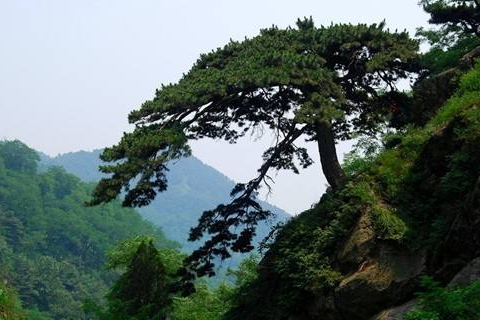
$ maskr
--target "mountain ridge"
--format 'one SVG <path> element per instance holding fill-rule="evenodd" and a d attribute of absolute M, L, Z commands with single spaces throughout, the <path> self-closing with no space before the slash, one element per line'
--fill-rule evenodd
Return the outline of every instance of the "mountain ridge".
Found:
<path fill-rule="evenodd" d="M 149 206 L 138 208 L 139 212 L 148 220 L 161 227 L 164 231 L 168 238 L 181 243 L 184 250 L 189 251 L 193 250 L 198 244 L 187 241 L 189 229 L 197 224 L 196 223 L 202 212 L 230 200 L 230 191 L 236 183 L 224 174 L 195 157 L 191 156 L 177 161 L 170 165 L 167 177 L 169 185 L 166 191 L 158 194 L 155 200 Z M 103 149 L 96 149 L 92 151 L 79 151 L 66 153 L 51 157 L 39 151 L 41 160 L 40 167 L 44 170 L 51 166 L 59 166 L 86 182 L 98 182 L 104 175 L 97 169 L 102 163 L 99 157 Z M 272 211 L 275 217 L 268 222 L 259 225 L 256 242 L 260 241 L 269 233 L 272 226 L 278 223 L 287 221 L 291 216 L 283 210 L 264 201 L 260 201 L 263 207 Z"/>

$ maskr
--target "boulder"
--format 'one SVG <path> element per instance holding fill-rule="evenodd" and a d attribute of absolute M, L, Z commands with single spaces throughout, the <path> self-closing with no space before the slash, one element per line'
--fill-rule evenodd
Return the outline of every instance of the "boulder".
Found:
<path fill-rule="evenodd" d="M 367 213 L 363 213 L 359 219 L 352 232 L 340 249 L 336 259 L 341 269 L 350 270 L 360 265 L 365 261 L 374 245 L 375 232 L 371 217 L 371 215 Z"/>
<path fill-rule="evenodd" d="M 416 308 L 416 304 L 415 300 L 412 300 L 402 305 L 385 310 L 381 312 L 372 318 L 371 320 L 402 320 L 405 315 Z"/>
<path fill-rule="evenodd" d="M 450 287 L 461 286 L 466 286 L 470 284 L 480 278 L 480 257 L 478 257 L 466 265 L 451 281 L 448 286 Z"/>
<path fill-rule="evenodd" d="M 469 263 L 452 279 L 448 285 L 448 287 L 466 286 L 479 279 L 480 277 L 480 256 Z M 399 306 L 393 307 L 383 311 L 376 315 L 370 320 L 402 320 L 405 315 L 416 308 L 416 300 L 411 300 Z"/>
<path fill-rule="evenodd" d="M 369 319 L 380 311 L 386 306 L 395 305 L 407 300 L 411 295 L 417 283 L 418 276 L 422 274 L 425 268 L 426 255 L 422 251 L 415 254 L 407 254 L 404 252 L 400 252 L 386 245 L 381 246 L 377 256 L 361 264 L 357 271 L 345 278 L 335 290 L 335 304 L 343 319 L 354 320 L 362 320 Z"/>

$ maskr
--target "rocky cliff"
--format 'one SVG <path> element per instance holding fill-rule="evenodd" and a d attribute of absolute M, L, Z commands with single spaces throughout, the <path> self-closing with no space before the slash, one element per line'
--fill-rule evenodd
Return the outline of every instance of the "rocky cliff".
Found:
<path fill-rule="evenodd" d="M 325 194 L 317 205 L 277 230 L 275 239 L 269 244 L 267 253 L 260 266 L 258 279 L 250 285 L 239 299 L 238 306 L 227 315 L 227 319 L 276 319 L 377 320 L 402 319 L 405 312 L 415 307 L 414 293 L 419 290 L 419 278 L 427 275 L 446 285 L 463 277 L 465 284 L 477 277 L 480 252 L 480 113 L 480 65 L 465 73 L 474 59 L 468 56 L 461 68 L 442 74 L 443 79 L 435 78 L 419 87 L 415 93 L 423 102 L 434 101 L 440 108 L 420 125 L 407 127 L 384 141 L 385 147 L 374 156 L 353 158 L 345 165 L 350 177 L 343 187 Z M 445 95 L 445 82 L 451 92 Z M 445 97 L 442 101 L 438 101 L 440 91 Z"/>

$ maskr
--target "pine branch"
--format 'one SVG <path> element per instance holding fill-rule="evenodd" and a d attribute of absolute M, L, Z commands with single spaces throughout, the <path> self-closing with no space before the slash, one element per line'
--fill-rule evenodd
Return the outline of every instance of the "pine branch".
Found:
<path fill-rule="evenodd" d="M 199 225 L 191 230 L 189 241 L 196 241 L 202 239 L 206 232 L 213 236 L 207 241 L 199 249 L 195 250 L 187 260 L 189 264 L 189 269 L 194 270 L 198 276 L 208 275 L 212 276 L 215 274 L 213 270 L 213 261 L 218 255 L 222 260 L 231 257 L 230 251 L 239 252 L 247 252 L 253 249 L 251 242 L 255 234 L 254 230 L 259 221 L 266 219 L 272 213 L 262 209 L 258 203 L 254 200 L 255 194 L 258 190 L 262 182 L 269 178 L 267 174 L 273 164 L 290 145 L 306 131 L 307 125 L 298 130 L 294 125 L 284 139 L 276 145 L 275 149 L 270 156 L 262 165 L 258 171 L 258 176 L 246 184 L 239 184 L 232 190 L 232 194 L 235 198 L 232 202 L 226 205 L 220 205 L 213 210 L 204 212 L 199 220 Z M 230 229 L 241 225 L 245 227 L 238 236 L 232 233 Z"/>

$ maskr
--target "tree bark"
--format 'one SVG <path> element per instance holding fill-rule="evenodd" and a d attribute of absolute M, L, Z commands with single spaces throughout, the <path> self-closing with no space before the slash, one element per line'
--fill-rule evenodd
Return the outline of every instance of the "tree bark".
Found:
<path fill-rule="evenodd" d="M 321 163 L 323 172 L 328 182 L 333 189 L 335 189 L 343 183 L 345 179 L 345 174 L 337 158 L 335 142 L 334 136 L 331 123 L 327 122 L 321 122 L 316 125 L 317 139 Z"/>

